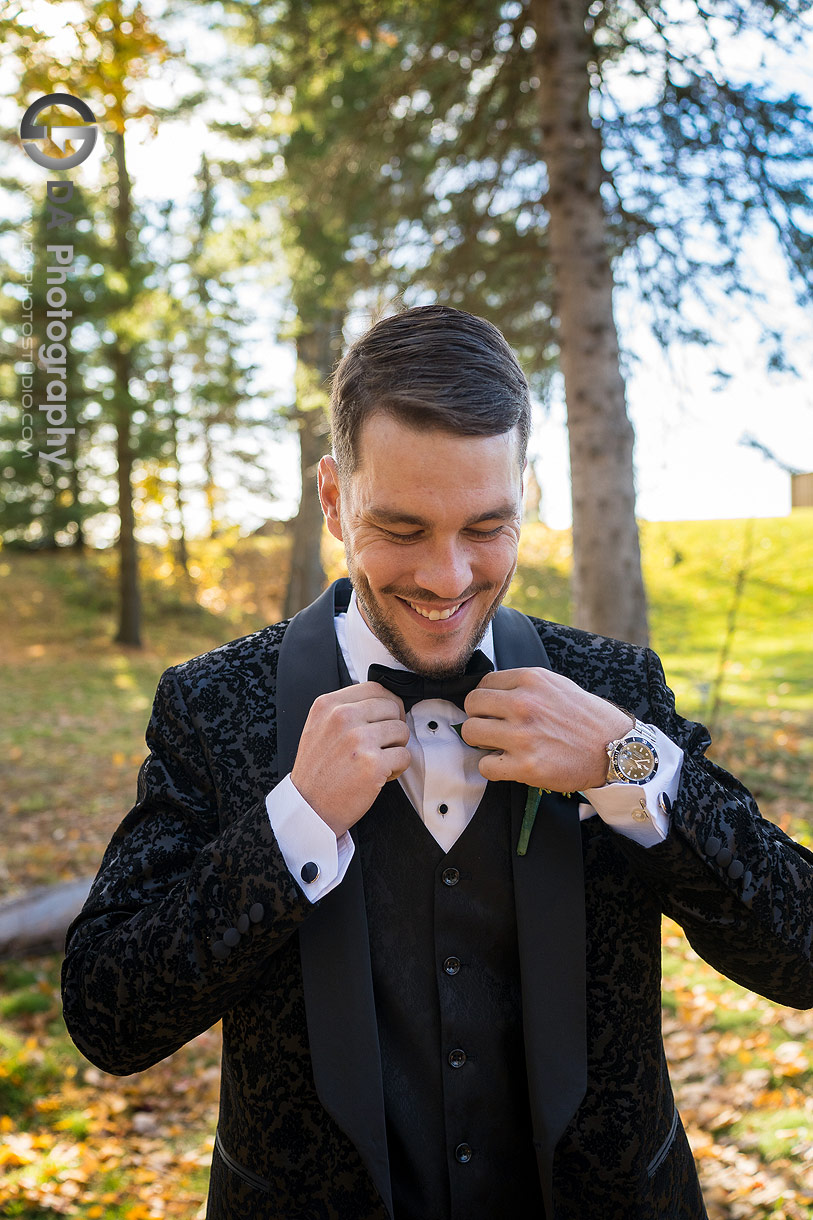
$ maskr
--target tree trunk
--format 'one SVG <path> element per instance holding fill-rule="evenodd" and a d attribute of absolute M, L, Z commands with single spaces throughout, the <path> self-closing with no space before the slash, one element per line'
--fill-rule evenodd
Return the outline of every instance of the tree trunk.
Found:
<path fill-rule="evenodd" d="M 217 516 L 218 494 L 215 477 L 214 464 L 214 450 L 211 437 L 211 423 L 204 420 L 203 427 L 204 457 L 203 462 L 205 481 L 204 491 L 209 519 L 209 538 L 214 539 L 219 535 L 220 531 L 219 521 Z"/>
<path fill-rule="evenodd" d="M 299 388 L 296 418 L 299 431 L 300 447 L 301 495 L 299 509 L 292 528 L 291 564 L 284 613 L 288 618 L 318 597 L 327 582 L 321 559 L 322 514 L 316 489 L 316 471 L 319 460 L 327 448 L 328 425 L 325 407 L 327 401 L 326 384 L 332 372 L 341 342 L 341 316 L 335 312 L 325 316 L 297 338 L 297 383 Z"/>
<path fill-rule="evenodd" d="M 65 935 L 68 927 L 81 909 L 87 897 L 93 878 L 87 877 L 80 879 L 38 888 L 0 904 L 0 961 L 47 955 L 64 951 Z"/>
<path fill-rule="evenodd" d="M 128 403 L 120 400 L 116 415 L 116 438 L 118 497 L 120 528 L 118 543 L 119 555 L 119 625 L 114 642 L 141 648 L 140 621 L 141 615 L 138 567 L 137 542 L 135 538 L 132 483 L 133 456 L 130 435 L 130 413 Z M 129 387 L 129 356 L 117 348 L 112 354 L 117 398 L 124 387 Z"/>
<path fill-rule="evenodd" d="M 71 457 L 70 473 L 72 504 L 76 514 L 73 520 L 76 527 L 72 547 L 77 551 L 83 551 L 85 547 L 85 537 L 80 497 L 81 487 L 78 464 L 80 448 L 80 440 L 81 430 L 78 426 L 76 433 L 69 437 Z"/>
<path fill-rule="evenodd" d="M 114 378 L 114 392 L 120 526 L 119 543 L 119 624 L 115 642 L 141 648 L 140 623 L 140 601 L 137 546 L 134 527 L 132 477 L 133 459 L 131 432 L 132 400 L 130 394 L 131 360 L 129 352 L 117 337 L 111 353 Z M 131 262 L 131 245 L 130 230 L 132 222 L 130 184 L 126 163 L 123 133 L 113 132 L 112 137 L 116 167 L 117 200 L 114 210 L 114 258 L 116 269 L 129 278 Z"/>
<path fill-rule="evenodd" d="M 178 516 L 178 534 L 174 542 L 176 563 L 183 571 L 185 576 L 189 576 L 187 543 L 186 542 L 184 516 L 184 503 L 179 452 L 178 421 L 179 417 L 175 402 L 175 396 L 172 373 L 173 358 L 168 337 L 165 341 L 165 352 L 163 366 L 165 390 L 169 406 L 171 457 L 175 472 L 173 484 L 176 511 Z"/>
<path fill-rule="evenodd" d="M 602 197 L 601 134 L 589 114 L 591 41 L 585 27 L 588 5 L 580 0 L 532 0 L 531 15 L 536 31 L 544 157 L 548 175 L 549 242 L 559 328 L 560 357 L 567 407 L 572 484 L 574 565 L 573 572 L 574 620 L 578 627 L 641 644 L 648 642 L 647 615 L 635 511 L 632 427 L 627 415 L 613 310 L 613 282 Z"/>

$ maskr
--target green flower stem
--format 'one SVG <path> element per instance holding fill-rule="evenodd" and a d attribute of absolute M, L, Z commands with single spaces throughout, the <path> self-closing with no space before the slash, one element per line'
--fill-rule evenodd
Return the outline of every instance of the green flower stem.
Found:
<path fill-rule="evenodd" d="M 526 803 L 517 846 L 517 855 L 522 856 L 526 855 L 529 842 L 542 794 L 544 793 L 551 794 L 551 789 L 529 787 L 527 792 Z M 570 792 L 561 794 L 566 798 L 571 798 L 574 794 Z"/>
<path fill-rule="evenodd" d="M 525 808 L 517 846 L 517 855 L 522 856 L 526 854 L 532 830 L 543 790 L 542 788 L 532 788 L 528 788 Z"/>

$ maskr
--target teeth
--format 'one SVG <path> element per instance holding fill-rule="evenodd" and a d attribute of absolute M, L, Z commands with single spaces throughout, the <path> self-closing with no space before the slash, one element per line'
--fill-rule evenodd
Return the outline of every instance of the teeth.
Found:
<path fill-rule="evenodd" d="M 418 613 L 431 621 L 445 620 L 452 616 L 459 608 L 462 603 L 442 611 L 434 610 L 430 611 L 426 611 L 412 602 L 407 603 Z"/>

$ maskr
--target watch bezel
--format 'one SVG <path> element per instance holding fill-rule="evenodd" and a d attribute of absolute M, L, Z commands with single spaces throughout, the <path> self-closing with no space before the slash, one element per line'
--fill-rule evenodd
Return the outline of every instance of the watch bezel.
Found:
<path fill-rule="evenodd" d="M 610 755 L 610 771 L 614 781 L 641 786 L 649 782 L 657 773 L 659 765 L 659 759 L 657 751 L 651 742 L 635 730 L 631 730 L 628 734 L 614 743 Z M 646 777 L 636 778 L 628 776 L 621 771 L 618 762 L 624 748 L 631 744 L 639 744 L 645 746 L 651 755 L 652 763 L 652 769 Z"/>

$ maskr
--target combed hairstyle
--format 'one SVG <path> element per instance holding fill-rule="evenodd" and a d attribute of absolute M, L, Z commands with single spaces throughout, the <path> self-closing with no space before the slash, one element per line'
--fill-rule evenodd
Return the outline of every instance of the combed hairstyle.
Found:
<path fill-rule="evenodd" d="M 413 308 L 379 321 L 348 348 L 333 377 L 331 398 L 332 444 L 340 476 L 347 477 L 357 469 L 359 437 L 364 420 L 381 412 L 415 428 L 429 428 L 466 435 L 494 436 L 518 429 L 520 466 L 524 464 L 530 428 L 530 397 L 528 384 L 516 358 L 499 329 L 484 319 L 448 306 L 434 305 Z"/>

